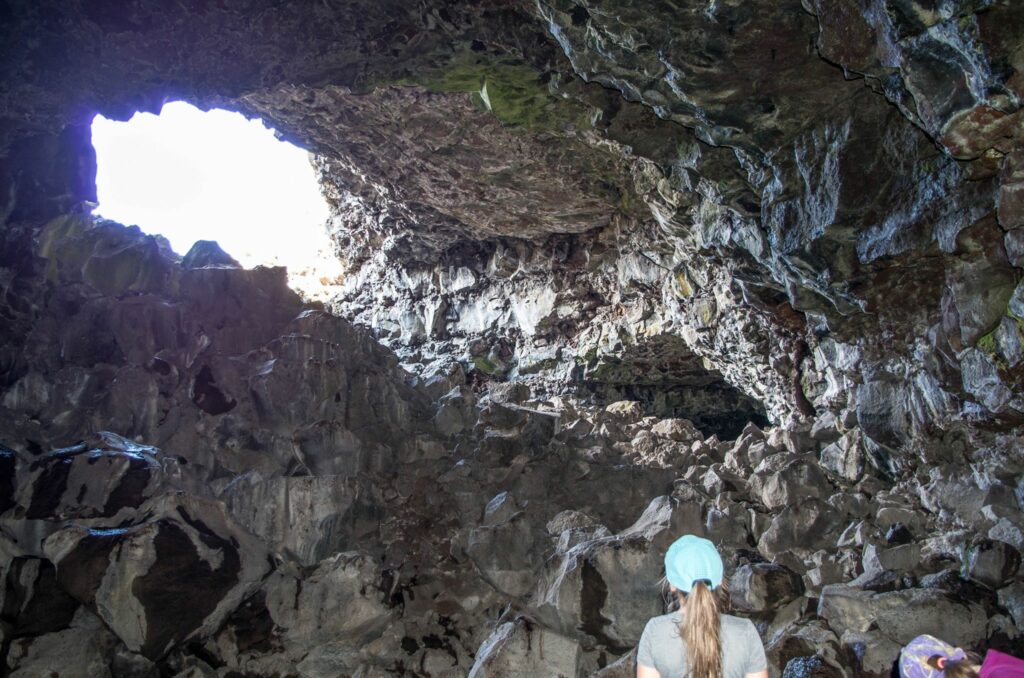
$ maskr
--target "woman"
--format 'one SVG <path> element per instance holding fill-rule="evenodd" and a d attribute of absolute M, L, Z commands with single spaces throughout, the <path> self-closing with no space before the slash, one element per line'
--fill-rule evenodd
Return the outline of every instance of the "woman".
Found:
<path fill-rule="evenodd" d="M 637 657 L 637 678 L 767 678 L 767 663 L 762 642 L 754 626 L 749 620 L 722 614 L 726 598 L 722 584 L 724 569 L 720 556 L 711 541 L 687 534 L 674 542 L 667 551 L 665 558 L 665 570 L 670 589 L 680 599 L 680 611 L 651 619 L 646 626 L 640 640 Z"/>

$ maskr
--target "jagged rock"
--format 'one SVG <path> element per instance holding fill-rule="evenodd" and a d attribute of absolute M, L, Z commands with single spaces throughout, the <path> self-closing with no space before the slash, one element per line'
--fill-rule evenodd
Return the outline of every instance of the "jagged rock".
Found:
<path fill-rule="evenodd" d="M 758 542 L 758 549 L 766 558 L 773 558 L 782 553 L 797 548 L 815 550 L 830 545 L 835 538 L 835 533 L 840 523 L 840 515 L 831 507 L 817 498 L 809 498 L 798 503 L 784 507 L 773 519 L 769 527 L 761 536 Z"/>
<path fill-rule="evenodd" d="M 576 511 L 567 510 L 559 513 L 547 523 L 546 529 L 550 535 L 557 538 L 556 552 L 564 554 L 578 544 L 585 542 L 612 536 L 611 532 L 603 525 L 597 524 L 591 517 Z"/>
<path fill-rule="evenodd" d="M 998 591 L 998 601 L 1011 615 L 1019 627 L 1024 619 L 1024 583 L 1016 581 L 1011 584 L 1003 588 Z"/>
<path fill-rule="evenodd" d="M 1024 548 L 1024 530 L 1019 523 L 1013 522 L 1005 518 L 998 518 L 992 527 L 988 530 L 987 535 L 989 539 L 1010 544 L 1020 552 Z"/>
<path fill-rule="evenodd" d="M 484 510 L 484 524 L 493 526 L 508 522 L 518 512 L 519 508 L 516 503 L 514 497 L 507 492 L 502 492 L 494 497 L 488 503 Z M 548 528 L 550 532 L 550 522 Z"/>
<path fill-rule="evenodd" d="M 148 499 L 167 487 L 170 479 L 178 475 L 178 459 L 164 457 L 156 448 L 131 442 L 115 434 L 101 431 L 93 440 L 69 448 L 53 451 L 20 466 L 18 474 L 18 504 L 24 508 L 26 518 L 56 521 L 71 519 L 83 520 L 102 519 L 118 522 L 131 514 Z"/>
<path fill-rule="evenodd" d="M 848 556 L 849 552 L 835 556 L 831 555 L 824 551 L 818 551 L 812 557 L 812 562 L 814 566 L 807 570 L 806 577 L 809 592 L 819 594 L 822 587 L 831 584 L 839 583 L 850 578 L 847 574 L 844 564 L 844 555 Z M 850 562 L 847 557 L 846 562 Z"/>
<path fill-rule="evenodd" d="M 323 559 L 347 548 L 348 544 L 376 535 L 379 529 L 379 492 L 371 483 L 344 476 L 313 477 L 309 476 L 261 478 L 257 472 L 236 477 L 227 485 L 221 495 L 234 519 L 251 532 L 279 551 L 287 554 L 303 565 L 314 565 Z"/>
<path fill-rule="evenodd" d="M 771 674 L 779 675 L 795 659 L 794 668 L 804 666 L 828 671 L 828 667 L 841 667 L 845 663 L 839 647 L 838 638 L 819 621 L 809 624 L 789 624 L 773 633 L 769 638 L 765 648 Z"/>
<path fill-rule="evenodd" d="M 129 652 L 123 646 L 115 649 L 110 666 L 112 675 L 118 678 L 159 678 L 159 670 L 153 662 L 140 655 Z"/>
<path fill-rule="evenodd" d="M 360 662 L 360 650 L 380 635 L 392 617 L 392 611 L 384 602 L 390 592 L 384 589 L 384 576 L 369 558 L 355 553 L 343 553 L 324 560 L 310 575 L 301 579 L 276 573 L 264 585 L 270 620 L 280 629 L 279 634 L 286 647 L 298 657 L 309 654 L 299 670 L 309 675 L 323 675 L 331 670 L 336 672 L 353 671 Z"/>
<path fill-rule="evenodd" d="M 439 433 L 444 436 L 451 436 L 459 433 L 471 425 L 472 421 L 472 396 L 465 387 L 457 387 L 441 398 L 434 419 L 434 423 Z"/>
<path fill-rule="evenodd" d="M 706 536 L 717 544 L 744 547 L 750 546 L 751 533 L 750 528 L 750 513 L 743 505 L 734 505 L 728 506 L 723 510 L 712 508 L 708 510 L 705 523 Z"/>
<path fill-rule="evenodd" d="M 823 588 L 817 612 L 837 634 L 841 635 L 848 631 L 858 633 L 874 629 L 893 642 L 904 645 L 921 633 L 934 635 L 958 646 L 969 646 L 986 638 L 987 616 L 983 607 L 976 603 L 959 600 L 947 593 L 933 589 L 915 589 L 878 593 L 862 590 L 845 585 L 831 585 Z"/>
<path fill-rule="evenodd" d="M 865 675 L 880 678 L 889 678 L 894 670 L 894 665 L 898 662 L 902 646 L 898 643 L 876 632 L 870 630 L 863 632 L 845 631 L 840 638 L 842 646 L 848 648 L 859 664 L 858 670 Z"/>
<path fill-rule="evenodd" d="M 193 497 L 168 495 L 149 501 L 142 509 L 146 522 L 107 530 L 72 525 L 50 535 L 43 546 L 48 558 L 56 564 L 58 584 L 81 603 L 95 606 L 99 614 L 130 650 L 156 660 L 188 638 L 212 633 L 244 598 L 256 588 L 269 567 L 264 545 L 230 521 L 221 504 Z"/>
<path fill-rule="evenodd" d="M 42 558 L 15 558 L 8 568 L 0 617 L 9 624 L 12 636 L 34 636 L 63 630 L 70 624 L 80 604 L 58 586 L 55 569 L 52 563 Z"/>
<path fill-rule="evenodd" d="M 220 247 L 217 242 L 206 240 L 197 240 L 182 259 L 181 266 L 186 269 L 209 268 L 242 268 L 238 262 Z"/>
<path fill-rule="evenodd" d="M 483 578 L 499 591 L 511 596 L 523 596 L 533 588 L 537 572 L 542 564 L 541 556 L 537 549 L 538 539 L 536 531 L 524 513 L 520 513 L 497 525 L 485 525 L 471 531 L 466 551 Z"/>
<path fill-rule="evenodd" d="M 853 482 L 859 481 L 865 471 L 866 458 L 859 430 L 855 429 L 830 444 L 821 451 L 820 458 L 822 466 L 846 481 Z"/>
<path fill-rule="evenodd" d="M 898 522 L 891 525 L 886 532 L 885 537 L 886 543 L 892 545 L 901 545 L 910 543 L 913 539 L 913 534 L 907 526 Z"/>
<path fill-rule="evenodd" d="M 611 648 L 624 651 L 635 643 L 648 619 L 660 613 L 661 604 L 651 589 L 658 580 L 661 566 L 659 554 L 641 537 L 621 538 L 616 537 L 585 542 L 576 546 L 548 567 L 537 591 L 537 617 L 544 625 L 572 637 L 589 638 Z"/>
<path fill-rule="evenodd" d="M 686 419 L 671 418 L 669 419 L 659 419 L 651 428 L 651 433 L 659 437 L 666 438 L 678 442 L 690 442 L 696 440 L 702 440 L 703 437 L 694 425 Z"/>
<path fill-rule="evenodd" d="M 557 675 L 572 676 L 577 675 L 581 649 L 578 642 L 545 629 L 536 627 L 527 620 L 522 618 L 499 625 L 478 650 L 477 657 L 468 675 L 472 678 L 498 677 L 512 674 L 533 675 Z"/>
<path fill-rule="evenodd" d="M 749 563 L 740 567 L 730 578 L 730 593 L 733 605 L 736 609 L 748 612 L 762 612 L 775 609 L 802 595 L 804 591 L 803 582 L 798 575 L 781 566 L 768 563 Z"/>
<path fill-rule="evenodd" d="M 767 508 L 774 510 L 793 505 L 804 499 L 811 497 L 826 499 L 832 494 L 832 487 L 816 463 L 808 459 L 796 459 L 784 464 L 776 470 L 771 467 L 761 470 L 769 461 L 762 462 L 755 471 L 755 476 L 751 483 L 753 491 L 759 491 L 762 501 Z"/>
<path fill-rule="evenodd" d="M 111 655 L 117 643 L 117 638 L 107 630 L 103 623 L 96 615 L 81 606 L 67 629 L 12 641 L 6 660 L 10 676 L 20 678 L 33 678 L 39 676 L 65 676 L 69 678 L 110 677 L 114 675 L 110 667 Z"/>
<path fill-rule="evenodd" d="M 982 540 L 973 544 L 967 551 L 964 562 L 964 574 L 971 579 L 991 588 L 998 588 L 1011 579 L 1019 570 L 1021 562 L 1021 556 L 1017 549 L 1004 542 L 989 540 Z"/>
<path fill-rule="evenodd" d="M 911 572 L 917 568 L 921 559 L 921 547 L 916 544 L 907 544 L 886 548 L 879 547 L 874 544 L 866 544 L 863 549 L 862 564 L 865 576 L 874 576 L 886 571 Z"/>
<path fill-rule="evenodd" d="M 636 651 L 634 650 L 618 659 L 602 669 L 590 674 L 590 678 L 633 678 L 636 673 Z"/>
<path fill-rule="evenodd" d="M 565 510 L 555 515 L 546 525 L 546 529 L 553 537 L 561 534 L 566 530 L 590 528 L 596 526 L 596 522 L 593 518 L 582 512 L 571 510 Z"/>

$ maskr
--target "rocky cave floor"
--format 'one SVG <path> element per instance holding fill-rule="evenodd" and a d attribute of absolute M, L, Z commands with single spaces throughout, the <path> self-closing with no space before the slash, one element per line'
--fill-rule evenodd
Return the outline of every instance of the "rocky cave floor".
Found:
<path fill-rule="evenodd" d="M 888 677 L 901 644 L 924 632 L 976 650 L 994 647 L 1024 657 L 1024 32 L 1024 3 L 1014 0 L 346 0 L 304 3 L 275 0 L 0 0 L 0 675 L 25 677 L 629 677 L 633 649 L 647 619 L 663 611 L 661 556 L 680 533 L 706 534 L 723 548 L 735 610 L 753 619 L 767 647 L 772 677 Z M 330 211 L 327 229 L 345 273 L 327 303 L 303 303 L 279 269 L 242 269 L 210 242 L 178 257 L 162 238 L 94 217 L 97 166 L 89 126 L 96 113 L 121 121 L 174 100 L 243 112 L 308 150 Z"/>
<path fill-rule="evenodd" d="M 774 669 L 788 676 L 888 675 L 902 644 L 924 631 L 964 646 L 1021 651 L 1018 623 L 1024 620 L 1024 586 L 1018 574 L 1024 540 L 1018 467 L 1011 462 L 1020 438 L 1004 435 L 953 436 L 918 453 L 922 463 L 894 483 L 866 453 L 858 425 L 828 416 L 789 429 L 747 426 L 735 441 L 706 436 L 686 419 L 647 417 L 636 400 L 587 407 L 570 397 L 533 398 L 527 386 L 512 382 L 472 388 L 461 370 L 415 379 L 364 330 L 302 301 L 286 287 L 283 269 L 234 269 L 200 246 L 182 263 L 154 236 L 81 216 L 51 222 L 39 240 L 46 249 L 28 262 L 39 278 L 25 279 L 17 307 L 38 309 L 27 343 L 29 370 L 1 400 L 7 447 L 0 448 L 4 585 L 2 629 L 8 675 L 221 676 L 632 676 L 632 651 L 647 620 L 663 610 L 661 557 L 680 533 L 703 533 L 723 547 L 734 609 L 756 621 Z M 91 425 L 99 431 L 71 448 L 51 449 L 53 440 Z"/>

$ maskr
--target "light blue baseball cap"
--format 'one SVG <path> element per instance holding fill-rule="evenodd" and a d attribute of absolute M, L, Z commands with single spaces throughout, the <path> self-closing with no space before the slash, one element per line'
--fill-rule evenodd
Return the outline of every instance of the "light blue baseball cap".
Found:
<path fill-rule="evenodd" d="M 705 580 L 711 589 L 717 588 L 722 582 L 724 571 L 722 559 L 713 543 L 706 539 L 692 535 L 685 535 L 672 543 L 665 555 L 665 571 L 668 582 L 676 588 L 686 593 L 690 591 L 696 581 Z"/>

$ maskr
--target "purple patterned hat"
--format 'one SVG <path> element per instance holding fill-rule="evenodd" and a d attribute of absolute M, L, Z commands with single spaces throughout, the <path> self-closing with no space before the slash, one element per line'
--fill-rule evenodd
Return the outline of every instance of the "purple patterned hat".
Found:
<path fill-rule="evenodd" d="M 928 665 L 928 659 L 933 656 L 938 655 L 949 660 L 959 660 L 965 658 L 966 654 L 962 649 L 954 647 L 930 635 L 922 635 L 913 639 L 902 651 L 900 657 L 900 675 L 904 678 L 942 678 L 944 672 Z"/>

